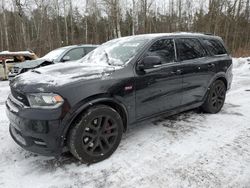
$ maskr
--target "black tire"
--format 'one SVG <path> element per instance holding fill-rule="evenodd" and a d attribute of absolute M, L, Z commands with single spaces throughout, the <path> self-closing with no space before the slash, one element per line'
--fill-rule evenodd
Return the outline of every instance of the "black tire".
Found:
<path fill-rule="evenodd" d="M 209 91 L 208 92 L 206 99 L 204 103 L 201 108 L 205 112 L 213 114 L 218 113 L 222 108 L 224 104 L 226 96 L 226 87 L 223 81 L 219 80 L 216 80 L 211 86 Z"/>
<path fill-rule="evenodd" d="M 105 105 L 100 105 L 89 108 L 79 119 L 79 120 L 74 123 L 69 133 L 68 138 L 68 146 L 70 151 L 76 158 L 85 163 L 95 163 L 106 159 L 110 157 L 117 148 L 121 140 L 123 132 L 123 123 L 122 119 L 120 115 L 117 111 L 110 107 Z"/>

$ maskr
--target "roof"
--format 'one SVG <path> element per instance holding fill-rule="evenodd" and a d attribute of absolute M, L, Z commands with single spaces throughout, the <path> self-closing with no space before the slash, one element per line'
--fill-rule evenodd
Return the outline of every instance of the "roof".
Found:
<path fill-rule="evenodd" d="M 76 46 L 87 47 L 97 47 L 101 45 L 88 44 L 80 44 Z"/>
<path fill-rule="evenodd" d="M 60 49 L 58 48 L 66 49 L 78 47 L 97 47 L 100 45 L 86 44 L 80 44 L 76 45 L 71 45 L 57 48 Z"/>

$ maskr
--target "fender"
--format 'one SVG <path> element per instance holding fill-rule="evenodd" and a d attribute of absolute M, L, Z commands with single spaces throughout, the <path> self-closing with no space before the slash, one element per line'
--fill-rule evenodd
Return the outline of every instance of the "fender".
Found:
<path fill-rule="evenodd" d="M 208 85 L 208 88 L 207 88 L 209 91 L 210 87 L 214 81 L 221 78 L 225 80 L 226 82 L 226 88 L 228 85 L 228 81 L 227 76 L 225 72 L 220 72 L 216 74 L 210 81 Z"/>
<path fill-rule="evenodd" d="M 225 86 L 228 87 L 228 81 L 227 76 L 225 72 L 220 72 L 216 74 L 210 81 L 207 88 L 206 94 L 204 96 L 202 101 L 204 102 L 206 100 L 208 93 L 210 89 L 210 87 L 214 81 L 216 81 L 218 79 L 224 79 L 225 80 L 227 85 Z"/>
<path fill-rule="evenodd" d="M 92 96 L 85 99 L 80 102 L 72 108 L 71 109 L 67 114 L 62 121 L 62 126 L 64 127 L 62 137 L 65 139 L 67 135 L 67 133 L 72 123 L 78 115 L 88 108 L 94 105 L 95 104 L 107 102 L 110 102 L 115 104 L 122 108 L 123 112 L 124 112 L 126 117 L 126 122 L 128 118 L 128 113 L 127 109 L 123 103 L 114 98 L 107 94 L 100 94 L 98 95 Z M 125 127 L 128 125 L 124 125 Z"/>

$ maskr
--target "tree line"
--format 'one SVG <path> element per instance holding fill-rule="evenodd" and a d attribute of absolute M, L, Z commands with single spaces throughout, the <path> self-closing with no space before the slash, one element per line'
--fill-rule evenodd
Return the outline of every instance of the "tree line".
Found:
<path fill-rule="evenodd" d="M 0 15 L 0 51 L 7 50 L 13 51 L 31 49 L 40 56 L 58 47 L 74 44 L 100 44 L 111 39 L 123 36 L 147 33 L 176 32 L 181 31 L 210 33 L 222 37 L 234 56 L 250 55 L 250 0 L 164 0 L 80 0 L 76 1 L 68 0 L 1 0 Z"/>

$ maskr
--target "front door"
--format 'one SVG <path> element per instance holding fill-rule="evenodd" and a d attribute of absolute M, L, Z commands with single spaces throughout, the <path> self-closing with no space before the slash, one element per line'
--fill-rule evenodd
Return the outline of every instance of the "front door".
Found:
<path fill-rule="evenodd" d="M 136 114 L 137 120 L 143 119 L 153 115 L 159 113 L 174 109 L 179 106 L 180 106 L 182 97 L 181 95 L 182 87 L 182 77 L 180 68 L 181 64 L 176 61 L 176 54 L 174 40 L 169 38 L 161 39 L 157 41 L 152 45 L 149 48 L 143 57 L 150 56 L 156 56 L 160 57 L 162 64 L 158 66 L 148 70 L 144 72 L 138 72 L 135 80 L 136 90 Z"/>

